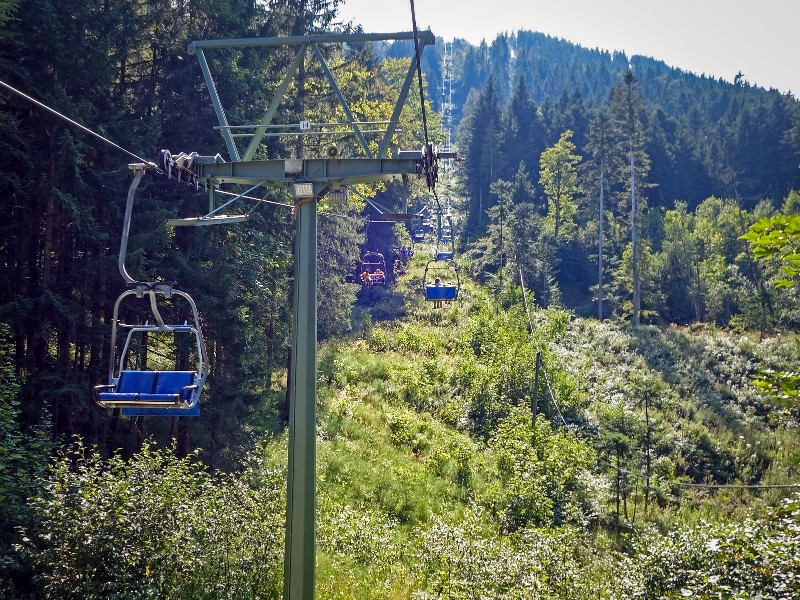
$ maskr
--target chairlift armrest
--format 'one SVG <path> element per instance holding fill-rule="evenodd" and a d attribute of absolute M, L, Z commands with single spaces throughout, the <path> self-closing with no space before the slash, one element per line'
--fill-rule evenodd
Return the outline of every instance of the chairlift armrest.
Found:
<path fill-rule="evenodd" d="M 184 386 L 181 390 L 181 398 L 188 396 L 187 392 L 193 391 L 199 388 L 197 384 L 192 384 L 190 385 Z"/>
<path fill-rule="evenodd" d="M 116 384 L 103 384 L 94 386 L 93 390 L 93 394 L 95 401 L 99 401 L 99 393 L 106 390 L 113 389 L 116 387 Z"/>

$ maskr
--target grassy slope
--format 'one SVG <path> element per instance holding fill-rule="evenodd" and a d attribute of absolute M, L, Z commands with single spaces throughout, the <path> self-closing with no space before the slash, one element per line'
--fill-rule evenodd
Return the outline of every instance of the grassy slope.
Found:
<path fill-rule="evenodd" d="M 421 299 L 421 275 L 425 259 L 418 253 L 393 293 L 372 297 L 372 315 L 406 314 L 406 318 L 370 323 L 352 340 L 327 343 L 320 351 L 319 484 L 319 555 L 318 598 L 386 598 L 453 597 L 620 597 L 642 584 L 624 556 L 605 549 L 618 544 L 603 530 L 610 522 L 612 476 L 598 473 L 612 456 L 600 454 L 595 480 L 584 488 L 597 493 L 584 501 L 583 524 L 577 518 L 560 527 L 540 518 L 503 536 L 506 493 L 515 483 L 497 469 L 502 454 L 493 431 L 481 432 L 469 418 L 475 402 L 456 384 L 469 334 L 474 347 L 478 305 L 496 302 L 467 282 L 460 303 L 436 311 Z M 794 416 L 768 408 L 748 384 L 748 378 L 761 364 L 785 361 L 787 347 L 716 333 L 697 335 L 684 331 L 643 328 L 633 334 L 618 325 L 575 319 L 568 323 L 564 314 L 536 312 L 536 334 L 531 345 L 543 350 L 554 390 L 568 421 L 581 425 L 581 447 L 591 448 L 603 408 L 621 406 L 641 419 L 642 397 L 650 393 L 654 471 L 664 478 L 703 481 L 752 483 L 797 480 L 800 453 L 789 428 Z M 659 492 L 660 509 L 652 502 L 646 519 L 668 528 L 671 524 L 774 505 L 785 492 L 706 491 L 663 485 Z M 496 414 L 488 411 L 494 425 L 520 417 L 526 406 L 511 401 Z M 630 490 L 626 524 L 636 517 L 642 523 L 642 491 Z M 490 389 L 503 399 L 502 385 Z"/>

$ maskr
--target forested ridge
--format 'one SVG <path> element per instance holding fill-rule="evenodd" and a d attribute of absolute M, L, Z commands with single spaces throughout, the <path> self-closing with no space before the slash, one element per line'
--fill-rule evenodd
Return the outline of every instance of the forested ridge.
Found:
<path fill-rule="evenodd" d="M 678 198 L 689 202 L 691 206 L 711 195 L 740 198 L 749 209 L 763 197 L 777 201 L 798 185 L 797 100 L 791 95 L 752 86 L 744 73 L 731 73 L 726 81 L 675 69 L 652 57 L 590 49 L 536 32 L 521 30 L 511 34 L 499 34 L 493 41 L 474 46 L 460 40 L 439 44 L 423 60 L 430 85 L 432 103 L 440 111 L 444 103 L 452 103 L 453 123 L 458 126 L 473 109 L 480 93 L 492 82 L 492 94 L 496 96 L 498 128 L 502 112 L 512 101 L 516 119 L 525 114 L 530 130 L 516 135 L 528 134 L 526 155 L 519 152 L 520 137 L 509 139 L 507 131 L 499 133 L 496 169 L 506 178 L 511 177 L 522 159 L 532 172 L 537 166 L 533 159 L 568 129 L 574 132 L 579 149 L 587 143 L 593 111 L 607 103 L 613 89 L 630 69 L 634 74 L 645 106 L 641 116 L 647 151 L 653 162 L 651 201 L 658 206 L 669 206 Z M 521 82 L 524 86 L 524 97 L 519 98 Z"/>
<path fill-rule="evenodd" d="M 448 125 L 460 161 L 442 169 L 435 200 L 423 182 L 358 187 L 345 205 L 319 204 L 319 283 L 317 595 L 322 598 L 795 598 L 800 593 L 797 404 L 797 249 L 800 176 L 800 107 L 792 96 L 751 86 L 741 74 L 732 84 L 675 70 L 654 59 L 589 50 L 533 32 L 520 31 L 474 47 L 458 39 L 446 47 L 441 40 L 422 55 L 431 141 L 444 145 Z M 268 189 L 243 225 L 168 229 L 166 219 L 201 214 L 209 202 L 203 191 L 149 168 L 137 195 L 127 267 L 143 281 L 176 281 L 198 301 L 212 369 L 198 418 L 128 418 L 94 405 L 91 387 L 106 382 L 113 301 L 124 289 L 116 265 L 132 158 L 4 88 L 0 96 L 0 262 L 0 594 L 12 598 L 280 598 L 286 501 L 286 382 L 291 334 L 293 217 L 291 196 Z M 148 161 L 164 149 L 214 155 L 224 148 L 202 73 L 186 47 L 192 40 L 300 35 L 351 28 L 336 21 L 337 1 L 102 3 L 0 0 L 0 79 Z M 430 233 L 406 265 L 394 251 L 412 243 L 406 227 L 366 222 L 364 196 L 429 212 L 449 205 L 462 284 L 458 301 L 436 309 L 423 299 L 423 274 L 441 239 Z M 363 122 L 387 120 L 414 47 L 398 43 L 324 48 L 335 79 Z M 293 55 L 287 51 L 231 49 L 209 55 L 218 91 L 232 122 L 258 122 Z M 332 92 L 315 86 L 320 66 L 307 63 L 276 116 L 279 123 L 343 121 Z M 358 144 L 344 136 L 328 141 L 267 137 L 256 158 L 323 157 L 333 142 L 342 157 L 364 156 Z M 417 150 L 425 141 L 420 97 L 411 93 L 392 146 Z M 367 288 L 353 282 L 353 266 L 367 249 L 388 257 L 389 286 Z M 440 93 L 451 77 L 453 97 Z"/>

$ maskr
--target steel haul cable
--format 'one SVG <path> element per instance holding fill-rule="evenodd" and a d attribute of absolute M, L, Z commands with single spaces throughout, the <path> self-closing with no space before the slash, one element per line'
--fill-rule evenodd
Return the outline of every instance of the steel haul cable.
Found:
<path fill-rule="evenodd" d="M 420 94 L 421 108 L 421 112 L 423 123 L 423 129 L 425 144 L 425 162 L 426 178 L 430 183 L 432 179 L 430 172 L 430 159 L 429 161 L 430 144 L 427 123 L 427 119 L 421 68 L 421 61 L 418 38 L 418 32 L 415 13 L 414 0 L 410 0 L 411 11 L 417 73 L 418 85 Z M 434 179 L 433 184 L 429 184 L 439 213 L 442 213 L 441 205 L 436 192 Z"/>
<path fill-rule="evenodd" d="M 162 172 L 156 164 L 151 161 L 146 160 L 99 134 L 48 106 L 15 88 L 0 79 L 0 86 L 14 93 L 40 107 L 95 137 L 141 162 L 155 169 L 159 172 Z"/>

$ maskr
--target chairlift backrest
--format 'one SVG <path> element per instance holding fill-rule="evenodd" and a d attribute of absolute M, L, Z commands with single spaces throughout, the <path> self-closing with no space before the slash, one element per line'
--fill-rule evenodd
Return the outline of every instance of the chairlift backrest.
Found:
<path fill-rule="evenodd" d="M 156 379 L 157 372 L 153 371 L 122 371 L 117 383 L 117 393 L 140 393 L 144 392 L 155 393 Z"/>

